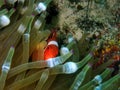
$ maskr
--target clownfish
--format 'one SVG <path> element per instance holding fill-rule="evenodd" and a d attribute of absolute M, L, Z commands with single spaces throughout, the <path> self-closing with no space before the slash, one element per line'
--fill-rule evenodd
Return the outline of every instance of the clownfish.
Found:
<path fill-rule="evenodd" d="M 44 58 L 44 48 L 46 47 L 47 43 L 46 41 L 43 41 L 38 44 L 37 45 L 34 50 L 32 54 L 32 61 L 34 61 L 43 60 Z"/>
<path fill-rule="evenodd" d="M 56 57 L 58 55 L 59 51 L 57 40 L 57 33 L 54 29 L 52 32 L 51 30 L 51 33 L 47 40 L 47 46 L 45 47 L 44 54 L 44 60 L 48 60 L 48 59 Z"/>

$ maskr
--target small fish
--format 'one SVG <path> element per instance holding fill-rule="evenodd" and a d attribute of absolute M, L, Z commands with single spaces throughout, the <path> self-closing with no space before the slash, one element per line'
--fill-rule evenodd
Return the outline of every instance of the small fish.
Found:
<path fill-rule="evenodd" d="M 48 60 L 48 59 L 56 57 L 58 55 L 59 51 L 57 40 L 57 33 L 54 29 L 52 32 L 51 30 L 51 33 L 47 40 L 47 45 L 44 51 L 44 60 Z"/>
<path fill-rule="evenodd" d="M 43 60 L 44 58 L 44 48 L 46 47 L 47 43 L 46 41 L 43 41 L 39 43 L 34 50 L 32 56 L 32 61 Z"/>

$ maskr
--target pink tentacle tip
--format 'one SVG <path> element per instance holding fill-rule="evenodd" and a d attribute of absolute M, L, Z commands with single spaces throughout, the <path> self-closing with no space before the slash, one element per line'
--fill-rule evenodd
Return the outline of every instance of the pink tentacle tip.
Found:
<path fill-rule="evenodd" d="M 35 15 L 33 12 L 32 14 L 33 18 Z"/>
<path fill-rule="evenodd" d="M 73 55 L 74 54 L 74 50 L 73 49 L 70 51 Z"/>
<path fill-rule="evenodd" d="M 33 14 L 32 12 L 32 16 L 35 16 L 34 12 Z"/>
<path fill-rule="evenodd" d="M 89 55 L 94 56 L 94 53 L 92 52 L 89 53 L 91 54 Z"/>
<path fill-rule="evenodd" d="M 14 48 L 14 46 L 11 46 L 11 48 Z"/>
<path fill-rule="evenodd" d="M 16 8 L 12 8 L 14 9 L 15 12 L 16 10 Z"/>
<path fill-rule="evenodd" d="M 88 63 L 88 64 L 91 68 L 93 65 L 93 63 Z"/>

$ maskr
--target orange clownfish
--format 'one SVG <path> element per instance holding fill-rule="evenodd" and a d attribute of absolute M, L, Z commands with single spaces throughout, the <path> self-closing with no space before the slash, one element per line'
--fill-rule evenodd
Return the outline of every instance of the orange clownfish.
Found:
<path fill-rule="evenodd" d="M 47 40 L 47 45 L 44 51 L 44 60 L 48 60 L 48 59 L 56 57 L 58 55 L 59 51 L 57 40 L 57 34 L 55 30 L 54 31 L 53 30 Z"/>
<path fill-rule="evenodd" d="M 46 41 L 43 41 L 39 43 L 35 48 L 32 54 L 32 61 L 43 60 L 44 58 L 44 48 L 46 47 L 47 43 Z"/>

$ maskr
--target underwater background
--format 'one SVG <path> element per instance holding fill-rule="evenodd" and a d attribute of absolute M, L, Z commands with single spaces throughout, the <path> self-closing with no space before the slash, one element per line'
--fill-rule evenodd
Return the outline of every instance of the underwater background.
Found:
<path fill-rule="evenodd" d="M 0 90 L 120 90 L 120 0 L 0 0 Z"/>

